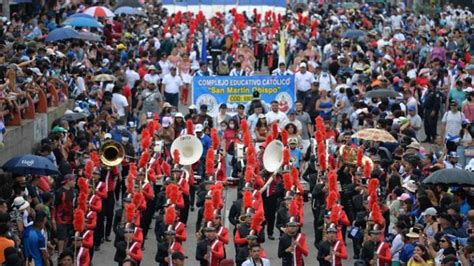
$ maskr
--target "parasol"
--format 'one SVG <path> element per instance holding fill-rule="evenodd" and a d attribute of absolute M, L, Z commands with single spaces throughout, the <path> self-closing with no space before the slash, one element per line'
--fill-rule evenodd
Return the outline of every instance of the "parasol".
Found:
<path fill-rule="evenodd" d="M 77 39 L 79 36 L 79 32 L 71 28 L 65 27 L 61 28 L 59 28 L 52 31 L 48 33 L 48 35 L 45 41 L 47 42 L 51 42 L 60 41 L 68 39 Z"/>
<path fill-rule="evenodd" d="M 352 135 L 352 138 L 356 138 L 371 141 L 388 142 L 392 143 L 396 143 L 398 142 L 390 133 L 385 130 L 381 129 L 370 128 L 366 128 L 359 131 Z"/>
<path fill-rule="evenodd" d="M 105 7 L 97 6 L 92 7 L 88 8 L 82 13 L 87 14 L 96 17 L 114 17 L 115 15 L 111 10 Z"/>
<path fill-rule="evenodd" d="M 100 82 L 116 81 L 117 79 L 113 75 L 107 74 L 101 74 L 94 76 L 93 81 Z"/>
<path fill-rule="evenodd" d="M 118 8 L 114 11 L 115 14 L 120 15 L 122 14 L 127 15 L 131 15 L 146 16 L 146 14 L 141 10 L 137 8 L 127 6 L 123 6 Z"/>

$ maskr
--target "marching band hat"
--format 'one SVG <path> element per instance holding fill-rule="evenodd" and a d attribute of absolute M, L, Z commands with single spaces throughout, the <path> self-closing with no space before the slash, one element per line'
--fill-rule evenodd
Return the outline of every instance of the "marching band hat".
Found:
<path fill-rule="evenodd" d="M 290 217 L 289 222 L 288 220 L 287 226 L 299 226 L 300 224 L 297 219 L 296 217 Z"/>

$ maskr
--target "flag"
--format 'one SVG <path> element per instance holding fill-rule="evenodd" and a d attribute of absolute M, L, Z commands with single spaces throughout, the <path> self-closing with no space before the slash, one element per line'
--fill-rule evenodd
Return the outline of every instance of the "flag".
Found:
<path fill-rule="evenodd" d="M 282 30 L 280 32 L 280 39 L 278 55 L 279 55 L 279 63 L 281 62 L 285 62 L 286 60 L 286 41 L 285 34 L 286 36 L 286 31 Z"/>
<path fill-rule="evenodd" d="M 203 30 L 202 33 L 202 39 L 201 56 L 201 62 L 203 62 L 207 63 L 207 46 L 205 34 L 205 30 Z"/>

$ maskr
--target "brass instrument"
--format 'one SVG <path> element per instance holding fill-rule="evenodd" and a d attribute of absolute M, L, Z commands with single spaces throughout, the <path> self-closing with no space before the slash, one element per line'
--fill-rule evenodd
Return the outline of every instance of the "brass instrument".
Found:
<path fill-rule="evenodd" d="M 243 200 L 242 199 L 241 208 L 241 212 L 239 218 L 239 223 L 241 224 L 245 223 L 246 217 L 246 212 Z"/>
<path fill-rule="evenodd" d="M 119 165 L 122 162 L 125 157 L 125 151 L 123 145 L 117 142 L 112 140 L 108 140 L 101 145 L 99 152 L 100 159 L 101 161 L 105 166 L 112 167 Z"/>

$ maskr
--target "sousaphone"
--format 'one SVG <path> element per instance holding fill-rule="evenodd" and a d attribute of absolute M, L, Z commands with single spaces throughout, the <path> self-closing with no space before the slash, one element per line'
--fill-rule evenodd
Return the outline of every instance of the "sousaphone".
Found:
<path fill-rule="evenodd" d="M 190 135 L 184 135 L 179 137 L 172 143 L 171 148 L 171 155 L 174 156 L 174 150 L 178 150 L 180 155 L 180 159 L 179 164 L 186 166 L 191 165 L 198 161 L 200 159 L 203 152 L 203 147 L 201 141 L 196 136 Z"/>
<path fill-rule="evenodd" d="M 273 141 L 269 143 L 265 149 L 263 156 L 263 163 L 265 170 L 271 173 L 273 173 L 279 170 L 283 163 L 283 152 L 284 146 L 282 142 L 278 140 L 273 140 Z"/>

